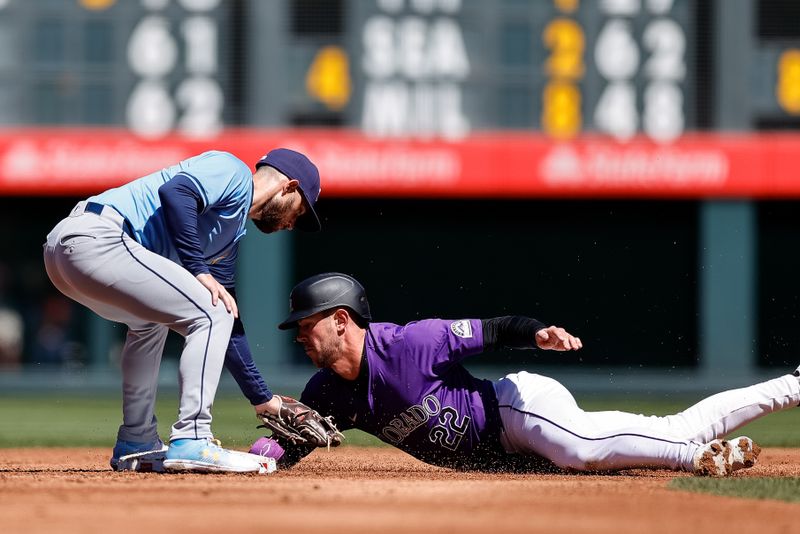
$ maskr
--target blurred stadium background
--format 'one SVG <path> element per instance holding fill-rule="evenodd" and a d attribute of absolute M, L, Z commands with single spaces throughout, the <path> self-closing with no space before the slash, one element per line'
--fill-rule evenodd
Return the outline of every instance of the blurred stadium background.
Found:
<path fill-rule="evenodd" d="M 582 338 L 586 347 L 578 354 L 508 352 L 487 354 L 470 363 L 475 372 L 491 378 L 526 367 L 558 378 L 576 392 L 686 394 L 736 386 L 791 370 L 800 362 L 798 227 L 800 223 L 800 1 L 783 0 L 0 0 L 0 394 L 117 391 L 119 382 L 117 360 L 124 331 L 60 295 L 45 278 L 40 249 L 48 230 L 79 200 L 207 149 L 223 149 L 252 164 L 271 147 L 303 149 L 321 168 L 323 233 L 261 236 L 253 227 L 241 250 L 239 304 L 257 362 L 274 390 L 297 391 L 314 370 L 288 335 L 274 327 L 285 312 L 289 289 L 304 276 L 331 269 L 351 273 L 366 285 L 376 319 L 401 322 L 432 316 L 460 318 L 523 314 L 563 326 Z M 180 338 L 171 338 L 160 378 L 164 388 L 175 387 Z M 233 381 L 225 378 L 221 390 L 236 395 Z"/>

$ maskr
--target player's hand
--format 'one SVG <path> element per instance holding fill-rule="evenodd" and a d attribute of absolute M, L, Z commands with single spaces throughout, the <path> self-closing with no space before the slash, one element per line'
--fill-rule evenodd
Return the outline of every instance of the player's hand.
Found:
<path fill-rule="evenodd" d="M 235 318 L 238 318 L 238 307 L 232 295 L 210 274 L 206 273 L 203 273 L 196 276 L 197 279 L 202 285 L 208 289 L 211 294 L 212 300 L 212 305 L 216 306 L 218 301 L 221 300 L 229 313 L 232 313 Z"/>
<path fill-rule="evenodd" d="M 577 350 L 582 348 L 582 344 L 581 339 L 570 334 L 561 327 L 552 326 L 536 331 L 535 338 L 537 346 L 542 349 L 549 350 L 564 351 Z"/>
<path fill-rule="evenodd" d="M 269 413 L 275 415 L 279 413 L 281 405 L 281 401 L 276 394 L 270 401 L 254 406 L 256 414 Z"/>

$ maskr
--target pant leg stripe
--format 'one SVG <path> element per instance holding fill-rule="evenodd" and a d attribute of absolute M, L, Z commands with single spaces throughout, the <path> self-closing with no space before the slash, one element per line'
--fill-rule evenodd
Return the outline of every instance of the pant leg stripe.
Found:
<path fill-rule="evenodd" d="M 598 437 L 589 437 L 580 435 L 544 417 L 537 414 L 519 409 L 511 405 L 499 405 L 499 408 L 505 408 L 540 419 L 558 428 L 563 431 L 583 440 L 590 441 L 599 441 L 622 437 L 639 437 L 654 440 L 671 444 L 682 444 L 687 443 L 684 441 L 674 441 L 642 434 L 630 433 L 625 433 L 613 434 L 608 436 Z"/>
<path fill-rule="evenodd" d="M 207 356 L 208 348 L 210 344 L 210 338 L 213 327 L 213 321 L 207 312 L 184 292 L 157 272 L 142 262 L 130 249 L 124 239 L 126 235 L 123 230 L 120 237 L 121 241 L 125 248 L 134 260 L 183 296 L 208 318 L 210 326 L 203 357 L 203 362 L 201 370 L 200 397 L 200 406 L 197 413 L 192 420 L 194 425 L 195 439 L 199 439 L 197 431 L 197 420 L 202 410 L 204 394 L 204 378 Z"/>

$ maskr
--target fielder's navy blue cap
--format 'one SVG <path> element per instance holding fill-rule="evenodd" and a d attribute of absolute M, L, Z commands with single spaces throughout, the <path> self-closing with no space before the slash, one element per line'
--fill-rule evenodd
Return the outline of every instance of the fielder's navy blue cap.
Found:
<path fill-rule="evenodd" d="M 299 182 L 299 187 L 307 205 L 307 210 L 295 223 L 296 228 L 306 231 L 318 231 L 322 228 L 320 221 L 314 209 L 315 204 L 319 197 L 321 189 L 320 182 L 320 176 L 317 168 L 304 154 L 285 148 L 277 148 L 268 153 L 255 165 L 256 169 L 266 165 L 273 167 L 286 176 Z"/>

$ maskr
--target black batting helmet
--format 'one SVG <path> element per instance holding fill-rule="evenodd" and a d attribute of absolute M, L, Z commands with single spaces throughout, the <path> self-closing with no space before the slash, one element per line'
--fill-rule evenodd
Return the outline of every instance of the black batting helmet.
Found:
<path fill-rule="evenodd" d="M 364 287 L 352 277 L 341 273 L 331 272 L 316 275 L 308 278 L 297 284 L 292 290 L 290 296 L 290 315 L 277 327 L 283 331 L 297 326 L 297 321 L 320 312 L 340 307 L 345 307 L 360 320 L 361 324 L 371 320 L 371 315 Z"/>

